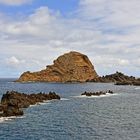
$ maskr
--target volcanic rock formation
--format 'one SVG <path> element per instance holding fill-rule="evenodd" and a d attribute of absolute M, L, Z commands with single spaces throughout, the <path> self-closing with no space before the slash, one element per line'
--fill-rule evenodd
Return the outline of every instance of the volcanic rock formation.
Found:
<path fill-rule="evenodd" d="M 7 91 L 6 94 L 3 95 L 1 100 L 0 109 L 0 117 L 1 117 L 18 116 L 23 115 L 23 111 L 22 108 L 26 108 L 30 106 L 31 105 L 33 105 L 40 102 L 44 102 L 46 100 L 58 99 L 59 100 L 60 98 L 61 97 L 54 92 L 50 92 L 49 94 L 42 93 L 34 94 L 27 94 L 21 93 L 14 91 Z"/>
<path fill-rule="evenodd" d="M 140 78 L 136 78 L 133 76 L 128 76 L 120 72 L 116 72 L 116 73 L 100 77 L 92 79 L 90 82 L 98 82 L 107 83 L 112 82 L 116 84 L 114 85 L 131 85 L 140 86 Z"/>
<path fill-rule="evenodd" d="M 95 70 L 94 71 L 94 67 L 86 55 L 82 54 L 78 52 L 70 52 L 60 56 L 55 60 L 53 65 L 50 65 L 46 67 L 47 68 L 38 72 L 34 72 L 32 73 L 28 71 L 28 72 L 23 73 L 17 81 L 18 82 L 30 82 L 28 81 L 35 82 L 84 82 L 89 81 L 98 77 L 98 76 Z"/>

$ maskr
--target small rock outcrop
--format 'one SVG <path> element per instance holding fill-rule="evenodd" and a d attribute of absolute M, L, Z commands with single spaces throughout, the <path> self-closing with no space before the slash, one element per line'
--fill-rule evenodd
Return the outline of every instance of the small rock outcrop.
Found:
<path fill-rule="evenodd" d="M 27 108 L 31 105 L 33 105 L 39 102 L 44 102 L 45 100 L 60 99 L 60 96 L 55 93 L 56 92 L 51 92 L 48 94 L 43 93 L 33 94 L 27 94 L 21 93 L 14 91 L 7 91 L 6 94 L 3 95 L 1 100 L 0 109 L 0 117 L 17 116 L 23 115 L 24 114 L 22 108 Z"/>
<path fill-rule="evenodd" d="M 94 68 L 94 67 L 86 55 L 82 54 L 78 52 L 70 52 L 60 56 L 55 60 L 53 65 L 50 65 L 46 67 L 47 68 L 38 72 L 32 72 L 26 71 L 28 72 L 23 73 L 17 81 L 18 82 L 30 82 L 28 81 L 35 82 L 84 82 L 89 81 L 98 77 L 98 76 Z"/>
<path fill-rule="evenodd" d="M 133 85 L 140 86 L 140 78 L 136 78 L 133 76 L 128 76 L 120 72 L 116 72 L 116 73 L 100 77 L 96 78 L 97 79 L 93 79 L 89 82 L 98 82 L 107 83 L 112 82 L 116 84 L 114 85 Z"/>
<path fill-rule="evenodd" d="M 107 91 L 103 92 L 105 91 L 93 92 L 86 92 L 86 91 L 80 95 L 91 96 L 97 96 L 106 95 L 107 93 L 112 94 L 113 94 L 113 91 L 109 90 Z"/>

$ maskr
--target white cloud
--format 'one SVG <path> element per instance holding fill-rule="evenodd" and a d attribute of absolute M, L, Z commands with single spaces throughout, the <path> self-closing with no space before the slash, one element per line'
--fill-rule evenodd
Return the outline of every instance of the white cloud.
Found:
<path fill-rule="evenodd" d="M 123 66 L 128 66 L 129 65 L 129 61 L 124 59 L 119 59 L 119 64 Z"/>
<path fill-rule="evenodd" d="M 131 61 L 133 65 L 139 69 L 140 69 L 140 56 L 138 59 L 134 60 Z"/>
<path fill-rule="evenodd" d="M 82 12 L 82 16 L 84 15 L 90 19 L 96 19 L 101 20 L 101 21 L 106 23 L 110 23 L 109 26 L 112 25 L 125 26 L 123 27 L 134 25 L 139 25 L 140 23 L 140 18 L 139 20 L 140 15 L 138 14 L 140 10 L 140 1 L 138 0 L 116 0 L 118 1 L 114 0 L 81 0 L 80 3 L 81 9 L 80 9 Z"/>
<path fill-rule="evenodd" d="M 31 14 L 27 16 L 21 20 L 14 20 L 7 17 L 2 17 L 0 23 L 0 51 L 1 53 L 0 58 L 3 60 L 7 59 L 7 64 L 10 66 L 15 66 L 18 68 L 18 72 L 20 73 L 27 70 L 35 71 L 43 68 L 47 65 L 52 63 L 58 56 L 66 52 L 73 50 L 78 51 L 84 53 L 89 56 L 89 57 L 94 64 L 96 69 L 98 69 L 99 74 L 110 73 L 114 72 L 114 70 L 121 70 L 127 73 L 131 73 L 137 68 L 135 75 L 140 75 L 139 71 L 139 67 L 140 47 L 139 48 L 140 43 L 139 38 L 140 34 L 140 30 L 139 19 L 137 18 L 138 7 L 135 12 L 135 1 L 137 5 L 139 1 L 134 0 L 134 3 L 129 4 L 124 0 L 115 2 L 115 0 L 111 1 L 112 0 L 81 0 L 77 14 L 73 17 L 67 19 L 67 18 L 62 17 L 60 13 L 52 11 L 46 7 L 41 7 L 37 9 Z M 126 9 L 133 9 L 130 14 L 128 10 L 128 15 L 123 10 L 123 6 L 126 6 Z M 134 13 L 137 14 L 131 17 Z M 131 16 L 128 17 L 129 13 Z M 120 12 L 121 16 L 119 17 Z M 110 3 L 106 2 L 109 1 Z M 133 21 L 132 23 L 131 18 Z"/>
<path fill-rule="evenodd" d="M 25 63 L 25 60 L 20 60 L 18 59 L 14 56 L 11 57 L 6 59 L 6 64 L 10 66 L 14 66 L 14 67 L 19 65 Z"/>
<path fill-rule="evenodd" d="M 31 0 L 0 0 L 0 4 L 2 4 L 14 6 L 16 5 L 16 6 L 24 4 L 31 3 L 33 1 Z"/>

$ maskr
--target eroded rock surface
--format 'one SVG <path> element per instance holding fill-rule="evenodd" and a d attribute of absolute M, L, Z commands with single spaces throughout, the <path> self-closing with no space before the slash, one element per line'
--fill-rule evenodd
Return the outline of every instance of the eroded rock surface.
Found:
<path fill-rule="evenodd" d="M 19 82 L 27 82 L 31 81 L 36 82 L 73 82 L 84 82 L 89 81 L 98 77 L 98 76 L 94 68 L 94 67 L 86 55 L 82 54 L 78 52 L 69 52 L 71 53 L 67 53 L 59 57 L 55 60 L 53 65 L 50 65 L 46 67 L 47 68 L 38 72 L 34 72 L 32 73 L 28 71 L 22 74 L 18 80 L 16 81 Z"/>

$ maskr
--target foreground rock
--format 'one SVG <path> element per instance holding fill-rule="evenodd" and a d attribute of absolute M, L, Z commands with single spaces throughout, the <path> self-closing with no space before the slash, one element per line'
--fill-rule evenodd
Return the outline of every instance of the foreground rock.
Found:
<path fill-rule="evenodd" d="M 78 52 L 69 52 L 71 53 L 67 53 L 59 57 L 55 60 L 53 65 L 50 65 L 46 67 L 47 68 L 38 72 L 34 72 L 32 73 L 28 71 L 28 72 L 23 73 L 17 81 L 18 82 L 30 82 L 28 81 L 35 82 L 84 82 L 89 81 L 98 77 L 98 76 L 95 70 L 94 71 L 94 67 L 86 55 L 82 54 Z"/>
<path fill-rule="evenodd" d="M 108 75 L 102 77 L 98 77 L 95 79 L 93 79 L 89 82 L 100 82 L 107 83 L 112 82 L 116 84 L 117 85 L 133 85 L 140 86 L 140 78 L 136 78 L 132 76 L 128 76 L 123 74 L 124 73 L 118 72 L 116 72 L 116 73 Z"/>
<path fill-rule="evenodd" d="M 7 93 L 2 96 L 0 108 L 0 117 L 17 116 L 23 115 L 23 113 L 22 108 L 26 108 L 39 102 L 44 102 L 45 100 L 60 99 L 60 96 L 55 93 L 56 92 L 51 92 L 48 94 L 43 93 L 33 94 L 28 94 L 30 95 L 22 93 L 21 93 L 14 91 L 7 91 Z"/>
<path fill-rule="evenodd" d="M 106 95 L 108 93 L 113 94 L 113 91 L 109 90 L 105 92 L 104 91 L 94 92 L 86 92 L 86 91 L 80 95 L 93 96 L 97 96 Z"/>

